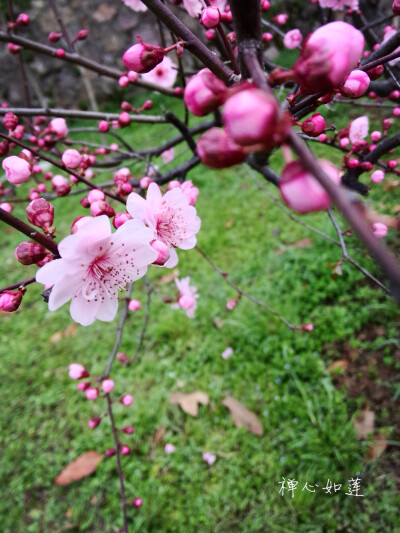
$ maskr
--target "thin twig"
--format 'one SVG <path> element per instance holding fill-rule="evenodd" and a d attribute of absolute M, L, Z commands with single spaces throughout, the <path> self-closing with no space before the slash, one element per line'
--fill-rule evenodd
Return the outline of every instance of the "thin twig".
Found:
<path fill-rule="evenodd" d="M 145 277 L 144 280 L 147 298 L 146 301 L 146 307 L 145 314 L 142 325 L 138 341 L 134 354 L 131 359 L 128 360 L 125 364 L 127 365 L 132 363 L 135 361 L 143 343 L 145 333 L 147 328 L 150 312 L 150 307 L 151 295 L 153 291 L 152 285 L 148 281 Z"/>
<path fill-rule="evenodd" d="M 35 282 L 37 278 L 33 277 L 29 277 L 31 278 L 28 278 L 19 282 L 0 288 L 0 293 L 10 290 L 17 289 L 21 287 L 25 287 L 27 285 Z"/>

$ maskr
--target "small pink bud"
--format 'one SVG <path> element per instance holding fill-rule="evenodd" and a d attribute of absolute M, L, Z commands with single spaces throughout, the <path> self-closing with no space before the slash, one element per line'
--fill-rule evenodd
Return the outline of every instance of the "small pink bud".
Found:
<path fill-rule="evenodd" d="M 122 428 L 122 431 L 127 434 L 133 434 L 135 430 L 133 426 L 124 426 L 126 427 Z"/>
<path fill-rule="evenodd" d="M 205 38 L 208 40 L 214 40 L 216 36 L 216 30 L 214 29 L 208 29 L 205 33 Z"/>
<path fill-rule="evenodd" d="M 124 54 L 122 59 L 124 64 L 128 69 L 138 73 L 145 73 L 150 71 L 156 67 L 163 60 L 165 53 L 163 48 L 157 45 L 153 45 L 148 43 L 144 43 L 142 39 L 138 36 L 139 43 L 129 48 Z"/>
<path fill-rule="evenodd" d="M 201 23 L 208 29 L 216 27 L 219 23 L 221 18 L 221 16 L 218 8 L 209 6 L 211 7 L 207 7 L 202 11 L 201 16 Z"/>
<path fill-rule="evenodd" d="M 21 48 L 19 45 L 12 43 L 8 43 L 7 46 L 8 51 L 12 54 L 18 54 Z"/>
<path fill-rule="evenodd" d="M 106 457 L 109 457 L 107 458 L 114 456 L 116 452 L 114 448 L 109 448 L 111 449 L 107 449 L 105 452 Z"/>
<path fill-rule="evenodd" d="M 309 136 L 314 137 L 318 137 L 324 130 L 326 125 L 323 117 L 318 113 L 317 113 L 306 119 L 301 125 L 301 128 L 304 133 Z"/>
<path fill-rule="evenodd" d="M 89 377 L 89 374 L 84 366 L 80 364 L 75 363 L 69 365 L 69 377 L 74 380 L 78 380 L 87 377 Z"/>
<path fill-rule="evenodd" d="M 121 226 L 127 221 L 132 219 L 132 217 L 129 213 L 125 212 L 121 212 L 123 213 L 118 213 L 114 216 L 113 221 L 113 226 L 117 229 Z"/>
<path fill-rule="evenodd" d="M 157 265 L 162 266 L 167 262 L 170 257 L 170 253 L 169 248 L 165 243 L 159 240 L 153 240 L 150 244 L 153 249 L 157 252 L 158 256 L 156 260 L 152 263 Z"/>
<path fill-rule="evenodd" d="M 118 121 L 121 126 L 124 127 L 128 126 L 130 123 L 130 116 L 128 112 L 124 111 L 119 114 Z"/>
<path fill-rule="evenodd" d="M 133 397 L 131 395 L 127 394 L 122 397 L 120 401 L 125 407 L 130 406 L 133 402 Z"/>
<path fill-rule="evenodd" d="M 125 445 L 123 445 L 120 447 L 120 451 L 122 455 L 128 455 L 130 453 L 130 449 L 129 446 Z"/>
<path fill-rule="evenodd" d="M 146 176 L 146 177 L 141 178 L 140 183 L 140 187 L 144 190 L 148 189 L 148 188 L 153 181 L 151 178 Z"/>
<path fill-rule="evenodd" d="M 388 168 L 392 170 L 396 168 L 397 165 L 397 161 L 395 160 L 389 160 L 387 163 Z"/>
<path fill-rule="evenodd" d="M 14 131 L 18 123 L 18 118 L 14 113 L 8 112 L 4 115 L 3 121 L 6 128 L 11 131 Z"/>
<path fill-rule="evenodd" d="M 369 77 L 371 81 L 373 81 L 381 77 L 384 72 L 384 68 L 383 65 L 379 65 L 367 71 L 366 72 Z"/>
<path fill-rule="evenodd" d="M 323 143 L 327 141 L 327 135 L 324 133 L 323 133 L 318 136 L 318 141 L 322 143 Z"/>
<path fill-rule="evenodd" d="M 115 216 L 115 212 L 111 205 L 106 202 L 101 200 L 93 201 L 90 205 L 90 210 L 93 216 L 98 216 L 105 215 L 109 217 L 110 218 Z"/>
<path fill-rule="evenodd" d="M 125 183 L 121 185 L 120 190 L 120 194 L 125 195 L 127 195 L 131 193 L 133 189 L 133 186 L 129 183 Z"/>
<path fill-rule="evenodd" d="M 2 202 L 4 203 L 0 203 L 0 209 L 2 209 L 7 212 L 10 213 L 13 211 L 13 207 L 10 203 L 6 202 Z"/>
<path fill-rule="evenodd" d="M 22 300 L 23 294 L 21 290 L 7 290 L 0 293 L 0 310 L 7 312 L 13 312 L 18 309 L 20 305 Z"/>
<path fill-rule="evenodd" d="M 268 11 L 270 8 L 270 4 L 269 0 L 262 0 L 261 3 L 262 12 L 263 11 Z"/>
<path fill-rule="evenodd" d="M 400 116 L 400 107 L 395 107 L 392 112 L 393 116 L 397 117 Z"/>
<path fill-rule="evenodd" d="M 62 36 L 62 34 L 57 32 L 50 32 L 48 36 L 48 40 L 53 43 L 58 42 Z"/>
<path fill-rule="evenodd" d="M 66 53 L 64 49 L 60 48 L 58 49 L 57 49 L 55 53 L 56 57 L 60 58 L 61 59 L 65 57 Z"/>
<path fill-rule="evenodd" d="M 383 238 L 387 235 L 388 229 L 386 225 L 382 223 L 377 222 L 372 224 L 373 235 L 377 238 Z"/>
<path fill-rule="evenodd" d="M 275 22 L 280 25 L 284 25 L 287 21 L 289 16 L 286 14 L 279 14 L 277 15 L 276 15 L 271 19 Z"/>
<path fill-rule="evenodd" d="M 294 49 L 301 45 L 303 38 L 302 34 L 300 30 L 296 28 L 287 32 L 284 37 L 283 42 L 284 46 L 288 49 Z"/>
<path fill-rule="evenodd" d="M 343 148 L 347 147 L 350 143 L 350 139 L 347 137 L 342 137 L 339 142 L 340 147 Z"/>
<path fill-rule="evenodd" d="M 218 169 L 229 167 L 245 161 L 246 155 L 242 147 L 237 144 L 228 135 L 225 130 L 221 128 L 214 127 L 210 129 L 199 138 L 197 142 L 197 152 L 203 164 L 211 168 Z"/>
<path fill-rule="evenodd" d="M 167 443 L 164 448 L 165 452 L 168 454 L 174 453 L 176 449 L 176 448 L 173 444 Z"/>
<path fill-rule="evenodd" d="M 24 27 L 28 26 L 30 22 L 30 18 L 28 14 L 22 13 L 20 13 L 17 18 L 15 24 L 16 26 L 20 27 Z"/>
<path fill-rule="evenodd" d="M 49 131 L 54 134 L 56 135 L 57 139 L 62 139 L 66 137 L 68 133 L 68 128 L 66 122 L 64 118 L 55 118 L 50 121 L 49 126 Z"/>
<path fill-rule="evenodd" d="M 140 301 L 133 299 L 131 299 L 128 305 L 129 310 L 132 311 L 136 311 L 140 309 L 141 308 L 141 304 Z"/>
<path fill-rule="evenodd" d="M 389 95 L 389 99 L 390 99 L 394 101 L 398 100 L 400 97 L 400 91 L 398 90 L 393 90 Z"/>
<path fill-rule="evenodd" d="M 135 71 L 131 70 L 128 73 L 128 78 L 131 83 L 132 83 L 136 82 L 138 78 L 138 74 Z"/>
<path fill-rule="evenodd" d="M 136 507 L 138 508 L 142 506 L 143 502 L 142 498 L 135 498 L 132 502 L 132 506 Z"/>
<path fill-rule="evenodd" d="M 305 323 L 301 325 L 301 329 L 304 331 L 309 332 L 313 331 L 314 327 L 312 323 Z"/>
<path fill-rule="evenodd" d="M 230 311 L 231 311 L 236 307 L 238 303 L 238 299 L 237 298 L 233 298 L 229 300 L 228 301 L 226 305 L 226 309 Z"/>
<path fill-rule="evenodd" d="M 184 90 L 184 101 L 189 110 L 196 116 L 203 116 L 218 109 L 218 107 L 224 103 L 227 93 L 227 89 L 224 83 L 220 80 L 208 69 L 204 69 L 189 80 Z"/>
<path fill-rule="evenodd" d="M 273 38 L 274 37 L 272 33 L 268 32 L 264 32 L 263 34 L 262 32 L 262 42 L 265 44 L 269 43 Z"/>
<path fill-rule="evenodd" d="M 234 352 L 232 348 L 233 347 L 228 347 L 223 351 L 221 355 L 224 360 L 228 359 L 232 356 Z"/>
<path fill-rule="evenodd" d="M 153 101 L 151 100 L 147 100 L 143 103 L 142 108 L 144 110 L 151 110 L 153 107 Z"/>
<path fill-rule="evenodd" d="M 95 418 L 93 418 L 88 421 L 88 427 L 92 429 L 94 429 L 100 424 L 101 420 L 101 418 L 97 417 Z"/>
<path fill-rule="evenodd" d="M 125 363 L 127 361 L 127 357 L 125 353 L 121 352 L 118 352 L 116 356 L 117 360 L 121 362 L 121 363 Z"/>
<path fill-rule="evenodd" d="M 30 163 L 21 157 L 13 156 L 9 156 L 2 161 L 2 166 L 6 173 L 6 177 L 8 181 L 14 185 L 19 185 L 29 179 L 31 175 Z"/>
<path fill-rule="evenodd" d="M 98 388 L 94 388 L 92 387 L 87 389 L 86 389 L 85 393 L 88 400 L 95 400 L 98 398 L 99 392 Z"/>
<path fill-rule="evenodd" d="M 77 150 L 73 149 L 68 149 L 66 150 L 65 150 L 62 156 L 62 161 L 65 166 L 73 169 L 78 168 L 81 162 L 81 156 Z"/>
<path fill-rule="evenodd" d="M 373 166 L 374 165 L 370 162 L 368 161 L 364 161 L 360 163 L 359 168 L 363 171 L 368 171 L 372 170 Z"/>
<path fill-rule="evenodd" d="M 343 96 L 354 99 L 363 96 L 367 91 L 370 83 L 370 79 L 367 73 L 363 71 L 355 69 L 346 78 L 340 88 L 340 92 Z"/>
<path fill-rule="evenodd" d="M 385 177 L 385 175 L 384 171 L 379 169 L 380 170 L 375 170 L 371 175 L 371 181 L 373 181 L 375 183 L 379 183 L 383 181 Z"/>
<path fill-rule="evenodd" d="M 102 382 L 102 388 L 105 393 L 107 393 L 111 392 L 114 388 L 114 381 L 110 379 L 107 379 Z"/>
<path fill-rule="evenodd" d="M 79 382 L 77 386 L 77 390 L 81 391 L 85 391 L 87 389 L 91 386 L 91 383 L 89 382 Z"/>
<path fill-rule="evenodd" d="M 106 121 L 103 120 L 98 123 L 98 128 L 100 132 L 104 133 L 108 131 L 109 129 L 109 125 L 107 121 Z"/>
<path fill-rule="evenodd" d="M 87 197 L 90 204 L 96 201 L 103 200 L 105 199 L 105 195 L 103 191 L 99 189 L 91 189 L 88 194 Z"/>
<path fill-rule="evenodd" d="M 88 30 L 86 29 L 81 29 L 77 34 L 75 38 L 75 40 L 82 40 L 86 39 L 86 38 L 88 34 Z"/>
<path fill-rule="evenodd" d="M 119 86 L 123 88 L 127 86 L 129 83 L 129 78 L 126 76 L 121 76 L 118 81 Z"/>
<path fill-rule="evenodd" d="M 379 141 L 381 139 L 382 135 L 380 131 L 373 131 L 370 135 L 371 140 L 375 143 Z"/>
<path fill-rule="evenodd" d="M 26 265 L 30 265 L 35 264 L 44 259 L 48 255 L 48 251 L 42 246 L 34 242 L 21 242 L 15 250 L 15 257 L 21 264 Z"/>
<path fill-rule="evenodd" d="M 294 161 L 287 164 L 283 170 L 279 186 L 284 201 L 289 207 L 302 214 L 327 209 L 330 204 L 330 197 L 313 175 L 304 169 L 300 161 Z M 329 161 L 319 160 L 319 164 L 324 171 L 331 178 L 333 182 L 339 185 L 340 181 L 339 171 Z"/>

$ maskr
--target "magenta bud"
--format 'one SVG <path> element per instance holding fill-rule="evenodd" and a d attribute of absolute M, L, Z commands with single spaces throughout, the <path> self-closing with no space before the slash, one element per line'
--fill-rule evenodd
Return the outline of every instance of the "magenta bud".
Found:
<path fill-rule="evenodd" d="M 53 43 L 58 42 L 62 36 L 62 34 L 57 32 L 50 32 L 48 36 L 48 40 Z"/>
<path fill-rule="evenodd" d="M 360 163 L 359 168 L 363 171 L 368 171 L 372 170 L 373 166 L 374 165 L 370 162 L 368 161 L 364 161 Z"/>
<path fill-rule="evenodd" d="M 105 452 L 106 457 L 112 457 L 116 452 L 114 448 L 109 448 L 111 449 L 107 449 Z"/>
<path fill-rule="evenodd" d="M 144 190 L 148 189 L 148 188 L 153 181 L 150 177 L 146 176 L 140 179 L 140 187 Z"/>
<path fill-rule="evenodd" d="M 163 60 L 165 53 L 163 48 L 157 45 L 153 45 L 148 43 L 144 43 L 140 36 L 138 36 L 139 43 L 129 48 L 124 54 L 122 59 L 124 64 L 128 69 L 138 73 L 145 73 L 152 70 Z"/>
<path fill-rule="evenodd" d="M 98 388 L 91 387 L 85 390 L 85 392 L 86 396 L 88 400 L 95 400 L 98 398 L 99 392 Z"/>
<path fill-rule="evenodd" d="M 122 396 L 122 397 L 120 401 L 124 406 L 130 406 L 133 402 L 133 397 L 130 395 L 129 394 Z"/>
<path fill-rule="evenodd" d="M 84 366 L 80 364 L 75 363 L 69 365 L 69 377 L 74 380 L 78 380 L 87 377 L 89 377 L 89 374 Z"/>
<path fill-rule="evenodd" d="M 105 195 L 103 191 L 99 189 L 91 189 L 88 194 L 87 197 L 89 204 L 91 204 L 96 201 L 100 201 L 105 199 Z"/>
<path fill-rule="evenodd" d="M 123 428 L 122 427 L 122 431 L 127 434 L 133 434 L 135 430 L 133 426 L 127 426 Z"/>
<path fill-rule="evenodd" d="M 62 161 L 65 166 L 73 169 L 78 168 L 81 162 L 81 156 L 77 150 L 73 149 L 68 149 L 66 150 L 65 150 L 62 156 Z"/>
<path fill-rule="evenodd" d="M 382 137 L 382 135 L 380 131 L 373 131 L 370 135 L 371 141 L 373 141 L 375 143 L 379 141 Z"/>
<path fill-rule="evenodd" d="M 7 212 L 10 213 L 12 212 L 14 208 L 13 207 L 10 203 L 6 202 L 2 202 L 4 203 L 0 203 L 0 209 L 2 209 Z"/>
<path fill-rule="evenodd" d="M 393 4 L 392 5 L 392 10 L 395 16 L 396 15 L 400 15 L 400 0 L 394 0 Z"/>
<path fill-rule="evenodd" d="M 131 299 L 129 302 L 128 307 L 130 311 L 136 311 L 140 309 L 141 307 L 141 302 L 135 299 Z"/>
<path fill-rule="evenodd" d="M 301 325 L 301 329 L 304 331 L 309 332 L 313 331 L 314 327 L 312 323 L 305 323 Z"/>
<path fill-rule="evenodd" d="M 375 170 L 371 175 L 371 181 L 373 181 L 375 183 L 379 183 L 383 181 L 385 177 L 385 174 L 383 170 L 377 169 L 379 170 Z"/>
<path fill-rule="evenodd" d="M 196 116 L 203 116 L 218 109 L 218 107 L 224 103 L 227 93 L 227 89 L 224 83 L 220 80 L 208 69 L 204 69 L 189 80 L 184 90 L 184 101 L 189 110 Z"/>
<path fill-rule="evenodd" d="M 110 392 L 114 389 L 114 381 L 110 379 L 105 379 L 102 383 L 102 388 L 103 390 L 106 394 Z"/>
<path fill-rule="evenodd" d="M 127 221 L 132 219 L 132 217 L 129 213 L 125 212 L 121 212 L 123 213 L 118 213 L 114 216 L 113 221 L 113 226 L 117 229 L 121 226 Z"/>
<path fill-rule="evenodd" d="M 16 26 L 21 27 L 28 26 L 30 22 L 30 18 L 28 14 L 22 13 L 20 13 L 17 18 L 15 24 Z"/>
<path fill-rule="evenodd" d="M 326 124 L 324 118 L 318 113 L 317 113 L 306 119 L 301 125 L 302 132 L 311 137 L 317 137 L 324 132 Z"/>
<path fill-rule="evenodd" d="M 117 360 L 121 362 L 121 363 L 125 363 L 127 361 L 127 357 L 125 353 L 121 352 L 118 352 L 116 356 Z"/>
<path fill-rule="evenodd" d="M 150 244 L 152 248 L 156 251 L 158 255 L 157 259 L 152 263 L 156 265 L 162 266 L 167 262 L 170 257 L 170 253 L 169 248 L 165 243 L 159 240 L 153 240 Z"/>
<path fill-rule="evenodd" d="M 143 502 L 142 498 L 134 498 L 136 499 L 132 500 L 132 506 L 136 507 L 138 508 L 142 506 Z"/>
<path fill-rule="evenodd" d="M 354 99 L 363 96 L 367 92 L 370 82 L 370 77 L 366 72 L 356 69 L 351 72 L 346 78 L 340 88 L 340 92 L 343 96 Z"/>
<path fill-rule="evenodd" d="M 145 110 L 151 110 L 153 107 L 153 101 L 148 99 L 147 101 L 146 99 L 142 106 L 142 109 Z"/>
<path fill-rule="evenodd" d="M 122 455 L 128 455 L 130 452 L 130 447 L 126 445 L 122 445 L 120 448 L 120 451 Z"/>
<path fill-rule="evenodd" d="M 30 265 L 35 264 L 43 260 L 47 256 L 48 252 L 43 246 L 34 242 L 21 242 L 15 250 L 15 256 L 18 261 L 24 265 Z"/>
<path fill-rule="evenodd" d="M 118 117 L 118 121 L 121 126 L 124 127 L 128 126 L 130 123 L 130 116 L 128 112 L 124 111 L 120 113 Z"/>
<path fill-rule="evenodd" d="M 7 112 L 4 116 L 3 121 L 6 128 L 11 131 L 14 131 L 18 123 L 18 118 L 15 114 L 11 112 Z"/>
<path fill-rule="evenodd" d="M 19 45 L 12 43 L 8 43 L 7 46 L 8 51 L 12 54 L 18 54 L 21 48 Z"/>
<path fill-rule="evenodd" d="M 77 390 L 82 391 L 84 391 L 88 389 L 91 385 L 91 383 L 89 382 L 79 382 L 77 386 Z"/>
<path fill-rule="evenodd" d="M 83 29 L 79 31 L 75 38 L 75 40 L 82 40 L 86 39 L 86 38 L 88 34 L 88 30 L 87 29 Z"/>
<path fill-rule="evenodd" d="M 245 160 L 246 155 L 242 147 L 235 143 L 228 135 L 225 130 L 221 128 L 213 127 L 201 136 L 197 142 L 197 152 L 203 164 L 211 168 L 218 169 L 229 167 L 241 163 Z"/>
<path fill-rule="evenodd" d="M 46 231 L 52 226 L 54 218 L 54 208 L 52 204 L 43 198 L 39 198 L 32 201 L 26 208 L 26 213 L 28 221 L 34 225 Z"/>
<path fill-rule="evenodd" d="M 384 67 L 383 65 L 379 65 L 367 71 L 366 72 L 369 77 L 371 81 L 373 81 L 381 77 L 384 71 Z"/>
<path fill-rule="evenodd" d="M 236 307 L 238 303 L 238 299 L 237 298 L 233 298 L 229 300 L 228 301 L 226 305 L 226 309 L 230 311 L 231 311 Z"/>
<path fill-rule="evenodd" d="M 377 223 L 372 224 L 373 235 L 377 238 L 383 238 L 387 235 L 388 229 L 386 225 L 382 223 L 377 222 Z"/>
<path fill-rule="evenodd" d="M 15 156 L 9 156 L 2 161 L 2 166 L 6 173 L 6 177 L 9 182 L 14 185 L 19 185 L 26 181 L 30 178 L 31 174 L 31 166 L 29 162 L 25 159 L 21 157 Z"/>
<path fill-rule="evenodd" d="M 93 216 L 97 217 L 98 216 L 105 215 L 109 217 L 110 218 L 115 216 L 115 212 L 111 205 L 104 201 L 100 200 L 96 201 L 95 201 L 90 204 L 90 210 Z"/>
<path fill-rule="evenodd" d="M 2 157 L 6 156 L 9 152 L 9 145 L 8 141 L 5 140 L 0 142 L 0 157 Z"/>
<path fill-rule="evenodd" d="M 102 418 L 96 417 L 91 419 L 88 422 L 88 427 L 92 429 L 95 429 L 100 423 Z"/>
<path fill-rule="evenodd" d="M 221 17 L 220 13 L 218 8 L 209 6 L 204 9 L 201 14 L 201 23 L 208 29 L 216 27 L 219 24 Z"/>
<path fill-rule="evenodd" d="M 23 294 L 21 290 L 6 290 L 0 294 L 0 310 L 7 312 L 13 312 L 18 309 L 20 305 L 22 300 Z"/>
<path fill-rule="evenodd" d="M 98 127 L 99 131 L 104 133 L 108 131 L 109 130 L 109 126 L 108 122 L 103 120 L 98 123 Z"/>

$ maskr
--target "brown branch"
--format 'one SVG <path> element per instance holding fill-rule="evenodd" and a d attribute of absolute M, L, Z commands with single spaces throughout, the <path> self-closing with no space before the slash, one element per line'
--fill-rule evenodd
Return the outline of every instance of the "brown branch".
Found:
<path fill-rule="evenodd" d="M 17 289 L 21 287 L 25 287 L 25 286 L 35 282 L 37 278 L 33 277 L 29 277 L 31 278 L 28 278 L 19 282 L 0 288 L 0 293 L 10 290 Z"/>

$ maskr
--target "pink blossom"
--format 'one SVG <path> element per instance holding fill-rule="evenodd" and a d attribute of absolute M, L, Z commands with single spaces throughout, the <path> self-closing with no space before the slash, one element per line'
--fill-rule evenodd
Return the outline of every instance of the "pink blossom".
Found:
<path fill-rule="evenodd" d="M 99 393 L 98 388 L 89 388 L 85 390 L 85 393 L 88 400 L 96 400 L 98 397 Z"/>
<path fill-rule="evenodd" d="M 164 57 L 164 49 L 158 45 L 154 45 L 149 43 L 144 43 L 141 37 L 137 37 L 140 42 L 130 47 L 124 54 L 122 59 L 125 66 L 130 70 L 140 73 L 147 73 L 155 68 L 160 63 L 161 63 Z M 129 82 L 128 77 L 126 82 Z"/>
<path fill-rule="evenodd" d="M 385 174 L 383 170 L 377 169 L 379 170 L 375 170 L 371 175 L 371 181 L 373 181 L 375 183 L 379 183 L 383 181 L 385 177 Z"/>
<path fill-rule="evenodd" d="M 88 427 L 92 429 L 94 429 L 100 424 L 101 420 L 101 418 L 97 417 L 95 418 L 93 418 L 88 421 Z"/>
<path fill-rule="evenodd" d="M 66 137 L 68 133 L 68 128 L 66 122 L 64 118 L 55 118 L 51 120 L 49 124 L 49 128 L 50 132 L 56 135 L 57 139 L 62 139 Z"/>
<path fill-rule="evenodd" d="M 330 8 L 334 10 L 341 10 L 345 9 L 346 6 L 350 8 L 352 10 L 358 10 L 359 8 L 359 0 L 319 0 L 319 3 L 322 8 Z"/>
<path fill-rule="evenodd" d="M 123 396 L 120 401 L 125 406 L 130 406 L 133 402 L 133 397 L 131 395 L 127 394 Z"/>
<path fill-rule="evenodd" d="M 174 147 L 172 147 L 168 149 L 161 153 L 161 157 L 164 164 L 167 164 L 171 162 L 174 158 L 175 157 L 174 152 Z"/>
<path fill-rule="evenodd" d="M 148 265 L 156 259 L 157 255 L 149 244 L 153 237 L 153 231 L 145 227 L 140 220 L 128 221 L 112 235 L 109 219 L 103 215 L 88 221 L 73 234 L 63 239 L 58 246 L 61 257 L 43 266 L 36 274 L 36 281 L 45 284 L 54 283 L 49 299 L 49 311 L 55 310 L 71 299 L 70 311 L 72 318 L 77 322 L 86 326 L 97 320 L 110 321 L 114 319 L 118 308 L 118 290 L 146 274 Z"/>
<path fill-rule="evenodd" d="M 238 299 L 237 298 L 233 298 L 229 300 L 228 301 L 226 304 L 226 309 L 230 311 L 232 311 L 236 307 L 238 303 Z"/>
<path fill-rule="evenodd" d="M 160 63 L 154 68 L 149 72 L 142 74 L 142 78 L 146 81 L 159 85 L 165 88 L 170 88 L 174 85 L 178 72 L 176 64 L 167 56 L 165 56 L 161 63 Z"/>
<path fill-rule="evenodd" d="M 69 365 L 69 377 L 74 380 L 78 380 L 89 376 L 89 374 L 84 366 L 80 364 L 76 363 Z"/>
<path fill-rule="evenodd" d="M 227 89 L 224 83 L 220 80 L 208 69 L 203 69 L 189 80 L 184 90 L 184 101 L 189 110 L 196 116 L 203 116 L 218 109 L 219 106 L 223 104 L 226 98 Z"/>
<path fill-rule="evenodd" d="M 190 283 L 190 277 L 185 277 L 180 280 L 177 278 L 175 278 L 175 282 L 178 289 L 180 295 L 178 301 L 178 306 L 185 310 L 188 318 L 194 318 L 194 313 L 197 307 L 197 302 L 196 300 L 200 297 L 197 293 L 197 288 L 189 285 Z"/>
<path fill-rule="evenodd" d="M 183 4 L 189 15 L 193 17 L 197 17 L 201 13 L 203 9 L 203 5 L 201 1 L 202 0 L 183 0 Z"/>
<path fill-rule="evenodd" d="M 77 150 L 73 149 L 68 149 L 66 150 L 65 150 L 62 156 L 62 161 L 65 166 L 73 169 L 78 168 L 81 162 L 81 156 Z"/>
<path fill-rule="evenodd" d="M 9 156 L 2 161 L 2 167 L 5 171 L 7 180 L 14 185 L 19 185 L 26 181 L 30 178 L 31 174 L 31 170 L 29 162 L 22 158 L 17 156 Z"/>
<path fill-rule="evenodd" d="M 219 11 L 218 8 L 214 7 L 207 7 L 202 11 L 201 16 L 201 23 L 207 28 L 213 28 L 219 24 L 221 16 Z"/>
<path fill-rule="evenodd" d="M 114 388 L 114 381 L 110 379 L 105 379 L 102 383 L 102 388 L 105 393 L 107 393 L 111 392 Z"/>
<path fill-rule="evenodd" d="M 211 452 L 207 452 L 203 454 L 203 460 L 209 464 L 211 466 L 216 460 L 216 456 L 210 453 Z"/>
<path fill-rule="evenodd" d="M 164 449 L 167 454 L 169 454 L 174 453 L 176 449 L 174 445 L 169 443 L 167 443 Z"/>
<path fill-rule="evenodd" d="M 289 49 L 293 49 L 298 47 L 301 43 L 303 39 L 302 35 L 299 29 L 296 28 L 287 32 L 284 37 L 283 42 L 284 46 Z"/>
<path fill-rule="evenodd" d="M 388 229 L 386 225 L 382 223 L 377 222 L 372 224 L 373 233 L 376 238 L 382 238 L 386 236 L 388 231 Z"/>
<path fill-rule="evenodd" d="M 229 359 L 233 354 L 234 353 L 232 348 L 230 346 L 223 351 L 221 355 L 223 359 Z"/>
<path fill-rule="evenodd" d="M 170 256 L 170 250 L 167 244 L 159 240 L 153 240 L 151 243 L 152 248 L 156 251 L 158 255 L 156 260 L 153 264 L 160 266 L 164 266 L 167 261 L 169 260 Z"/>
<path fill-rule="evenodd" d="M 196 213 L 196 209 L 190 205 L 184 193 L 178 188 L 168 191 L 163 196 L 157 184 L 151 183 L 147 192 L 146 200 L 136 193 L 131 193 L 127 200 L 127 211 L 132 215 L 133 219 L 138 219 L 147 225 L 153 232 L 153 239 L 159 240 L 167 244 L 170 249 L 170 258 L 165 264 L 166 268 L 171 268 L 177 264 L 178 258 L 175 247 L 186 250 L 193 248 L 196 244 L 196 233 L 199 231 L 201 222 Z"/>
<path fill-rule="evenodd" d="M 7 212 L 10 213 L 13 211 L 13 206 L 7 202 L 2 202 L 4 203 L 0 203 L 0 209 L 2 209 Z"/>
<path fill-rule="evenodd" d="M 355 69 L 347 76 L 340 88 L 340 94 L 349 98 L 358 98 L 364 95 L 367 91 L 370 83 L 370 79 L 367 73 L 361 70 Z"/>
<path fill-rule="evenodd" d="M 146 6 L 139 0 L 123 0 L 123 1 L 127 7 L 128 7 L 135 11 L 145 11 L 147 10 L 147 6 Z"/>
<path fill-rule="evenodd" d="M 361 116 L 352 121 L 350 125 L 349 132 L 349 138 L 352 144 L 360 142 L 367 137 L 369 128 L 369 120 L 367 116 Z"/>
<path fill-rule="evenodd" d="M 193 184 L 191 180 L 187 180 L 182 184 L 181 189 L 187 198 L 189 202 L 190 205 L 192 206 L 196 205 L 198 196 L 199 194 L 199 190 L 197 187 L 193 186 Z"/>

